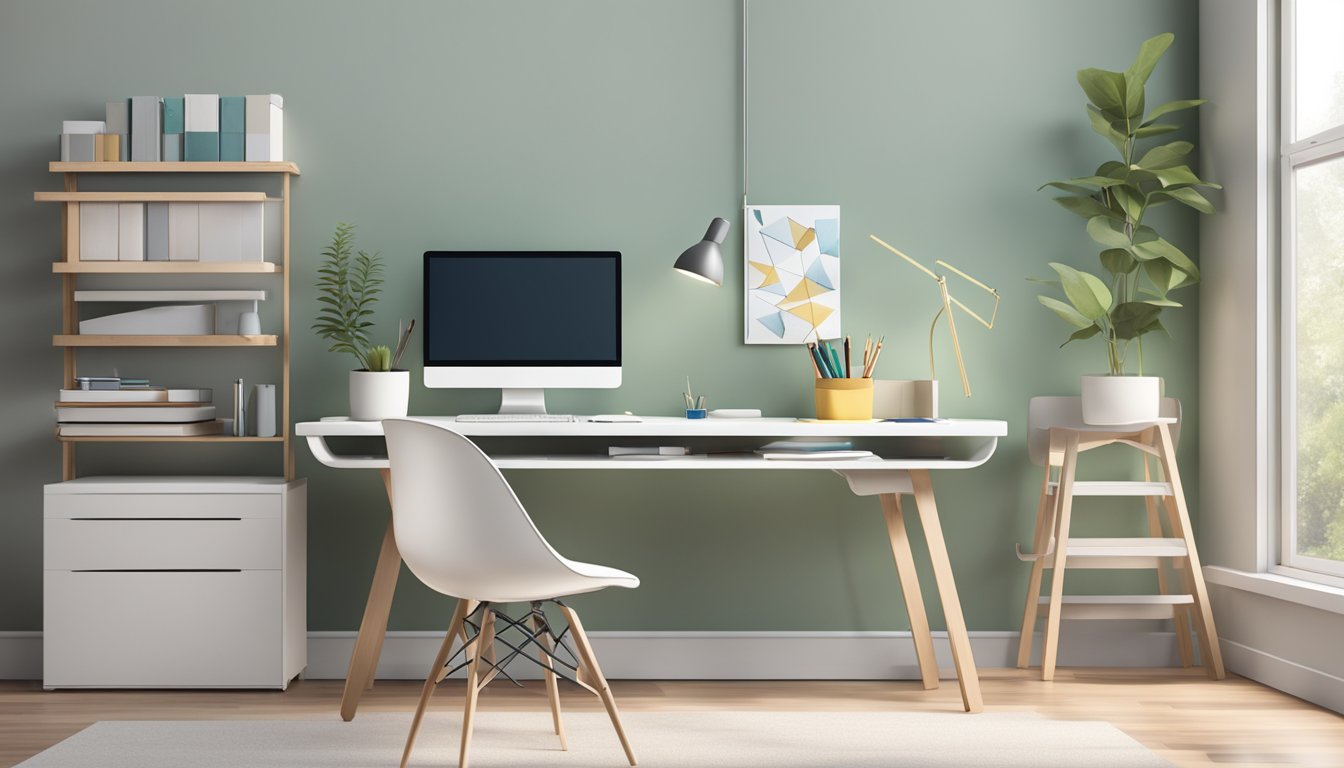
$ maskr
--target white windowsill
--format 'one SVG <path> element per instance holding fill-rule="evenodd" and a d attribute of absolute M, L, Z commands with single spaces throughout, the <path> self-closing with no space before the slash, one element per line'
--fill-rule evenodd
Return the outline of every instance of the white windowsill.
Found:
<path fill-rule="evenodd" d="M 1254 593 L 1338 614 L 1344 614 L 1344 588 L 1336 587 L 1274 573 L 1254 573 L 1218 566 L 1206 566 L 1203 570 L 1208 583 Z"/>

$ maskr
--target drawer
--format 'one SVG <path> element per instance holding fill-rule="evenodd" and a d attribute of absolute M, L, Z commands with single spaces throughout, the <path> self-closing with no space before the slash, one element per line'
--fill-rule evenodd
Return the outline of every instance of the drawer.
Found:
<path fill-rule="evenodd" d="M 278 494 L 58 494 L 47 493 L 44 498 L 44 517 L 49 518 L 225 518 L 277 518 L 281 515 L 282 496 Z"/>
<path fill-rule="evenodd" d="M 44 686 L 49 687 L 275 687 L 283 685 L 281 663 L 281 574 L 277 571 L 205 573 L 130 573 L 46 571 L 44 585 Z"/>
<path fill-rule="evenodd" d="M 44 520 L 44 568 L 48 570 L 101 570 L 210 569 L 279 570 L 282 564 L 282 532 L 280 518 L 206 519 L 162 519 L 140 520 L 98 518 L 69 518 Z"/>

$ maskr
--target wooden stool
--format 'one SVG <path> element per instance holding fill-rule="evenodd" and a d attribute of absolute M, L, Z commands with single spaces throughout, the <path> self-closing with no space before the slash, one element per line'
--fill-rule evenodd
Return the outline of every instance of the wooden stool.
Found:
<path fill-rule="evenodd" d="M 1036 623 L 1042 606 L 1046 607 L 1041 679 L 1051 681 L 1056 667 L 1060 619 L 1173 619 L 1182 666 L 1193 665 L 1190 637 L 1191 617 L 1200 645 L 1200 658 L 1212 679 L 1224 679 L 1225 671 L 1176 461 L 1175 448 L 1179 435 L 1180 403 L 1173 398 L 1164 398 L 1157 422 L 1115 426 L 1086 425 L 1083 421 L 1079 397 L 1036 397 L 1030 402 L 1028 447 L 1033 463 L 1044 467 L 1031 554 L 1018 547 L 1018 558 L 1032 563 L 1020 637 L 1018 667 L 1029 666 Z M 1110 496 L 1143 497 L 1146 506 L 1149 536 L 1134 538 L 1071 538 L 1070 530 L 1075 496 Z M 1156 569 L 1160 595 L 1064 595 L 1064 577 L 1067 569 Z M 1078 454 L 1111 443 L 1126 445 L 1142 452 L 1144 481 L 1080 481 L 1075 478 Z M 1163 480 L 1153 481 L 1148 457 L 1156 457 Z M 1047 595 L 1039 595 L 1045 570 L 1052 571 Z M 1170 533 L 1164 531 L 1163 516 Z"/>

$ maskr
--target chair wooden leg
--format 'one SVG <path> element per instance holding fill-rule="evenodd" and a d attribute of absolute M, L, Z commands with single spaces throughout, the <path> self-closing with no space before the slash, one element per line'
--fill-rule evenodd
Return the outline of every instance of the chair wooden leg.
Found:
<path fill-rule="evenodd" d="M 459 602 L 459 607 L 464 618 L 471 616 L 476 610 L 479 604 L 476 600 L 461 599 Z M 465 645 L 466 640 L 465 625 L 459 621 L 455 628 L 451 628 L 449 632 L 454 632 L 456 637 L 462 640 Z M 440 683 L 447 677 L 449 670 L 447 666 L 442 666 L 437 673 L 435 682 Z"/>
<path fill-rule="evenodd" d="M 453 642 L 462 630 L 462 623 L 467 615 L 466 611 L 468 600 L 459 600 L 449 624 L 444 641 L 426 678 L 406 742 L 400 768 L 406 768 L 425 712 L 440 678 L 440 672 L 449 658 Z"/>
<path fill-rule="evenodd" d="M 1043 475 L 1042 486 L 1039 499 L 1033 539 L 1033 553 L 1036 557 L 1032 564 L 1028 582 L 1020 633 L 1017 666 L 1024 669 L 1029 666 L 1038 614 L 1038 601 L 1050 538 L 1053 528 L 1053 497 L 1049 492 L 1049 484 L 1051 477 L 1051 468 L 1048 460 Z"/>
<path fill-rule="evenodd" d="M 630 765 L 637 766 L 637 760 L 625 733 L 614 698 L 607 681 L 602 673 L 585 631 L 576 612 L 567 605 L 560 606 L 569 624 L 582 669 L 597 691 L 607 711 Z"/>
<path fill-rule="evenodd" d="M 1193 663 L 1193 651 L 1190 635 L 1189 617 L 1183 606 L 1175 606 L 1173 614 L 1173 626 L 1176 636 L 1178 654 L 1183 668 L 1190 668 Z M 1150 536 L 1156 538 L 1164 538 L 1163 526 L 1158 511 L 1158 501 L 1161 497 L 1144 497 Z M 1169 574 L 1169 564 L 1160 560 L 1156 569 L 1160 594 L 1172 594 L 1172 585 Z M 1143 455 L 1144 482 L 1152 481 L 1148 455 Z M 1177 585 L 1181 583 L 1178 573 Z"/>
<path fill-rule="evenodd" d="M 563 725 L 558 689 L 557 677 L 554 672 L 553 662 L 549 656 L 542 654 L 545 681 L 547 688 L 547 693 L 553 718 L 553 726 L 554 732 L 559 738 L 562 751 L 567 749 L 567 741 Z M 547 625 L 534 614 L 531 620 L 531 626 L 534 633 L 538 634 L 538 641 L 548 653 L 554 650 Z"/>
<path fill-rule="evenodd" d="M 473 728 L 474 715 L 476 710 L 482 680 L 481 667 L 481 660 L 485 654 L 484 650 L 493 644 L 494 636 L 494 614 L 488 605 L 483 612 L 480 634 L 475 647 L 469 650 L 470 661 L 468 665 L 468 671 L 459 758 L 459 768 L 469 768 L 469 751 Z"/>
<path fill-rule="evenodd" d="M 1069 432 L 1065 437 L 1065 451 L 1056 493 L 1055 549 L 1052 564 L 1052 576 L 1042 654 L 1042 680 L 1053 680 L 1056 664 L 1062 606 L 1063 591 L 1073 499 L 1073 488 L 1076 472 L 1079 438 L 1077 432 Z"/>
<path fill-rule="evenodd" d="M 933 572 L 944 615 L 944 619 L 965 711 L 975 713 L 983 711 L 983 702 L 977 672 L 936 505 L 928 470 L 910 470 L 918 517 L 924 530 Z"/>
<path fill-rule="evenodd" d="M 1160 444 L 1160 459 L 1165 479 L 1171 486 L 1171 502 L 1175 508 L 1173 534 L 1183 537 L 1187 550 L 1187 576 L 1195 602 L 1194 609 L 1197 621 L 1202 629 L 1203 660 L 1212 679 L 1220 680 L 1226 677 L 1219 641 L 1189 517 L 1182 485 L 1176 462 L 1175 450 L 1168 425 L 1161 424 L 1157 427 Z"/>
<path fill-rule="evenodd" d="M 927 690 L 936 689 L 939 684 L 938 668 L 929 624 L 902 510 L 900 496 L 896 494 L 882 494 L 880 498 L 904 601 L 909 619 L 923 686 Z"/>

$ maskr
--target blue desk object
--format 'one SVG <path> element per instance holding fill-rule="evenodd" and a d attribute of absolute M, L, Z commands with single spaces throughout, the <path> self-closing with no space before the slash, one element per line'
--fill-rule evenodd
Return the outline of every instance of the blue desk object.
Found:
<path fill-rule="evenodd" d="M 453 417 L 423 417 L 472 438 L 528 438 L 538 451 L 526 454 L 489 453 L 492 462 L 502 470 L 681 470 L 748 469 L 772 471 L 829 470 L 843 477 L 856 496 L 878 496 L 888 531 L 925 690 L 940 685 L 933 642 L 904 518 L 901 495 L 914 495 L 916 515 L 924 531 L 966 712 L 981 712 L 983 705 L 976 669 L 933 493 L 930 469 L 971 469 L 986 463 L 1007 431 L 1006 421 L 954 419 L 831 423 L 806 422 L 791 418 L 715 419 L 694 420 L 678 417 L 646 417 L 638 423 L 566 422 L 456 422 Z M 401 561 L 389 517 L 342 697 L 341 716 L 348 721 L 355 716 L 363 690 L 372 684 Z M 326 439 L 336 437 L 381 437 L 381 422 L 359 422 L 340 417 L 296 424 L 295 435 L 306 438 L 313 455 L 326 466 L 339 469 L 378 469 L 387 483 L 390 477 L 387 456 L 352 456 L 333 453 Z M 761 444 L 789 437 L 844 438 L 877 455 L 864 459 L 812 460 L 768 460 L 753 454 L 716 452 L 716 444 L 738 450 L 745 440 L 757 439 Z M 692 444 L 697 453 L 654 462 L 607 456 L 607 445 L 622 437 L 660 445 L 665 438 Z"/>

